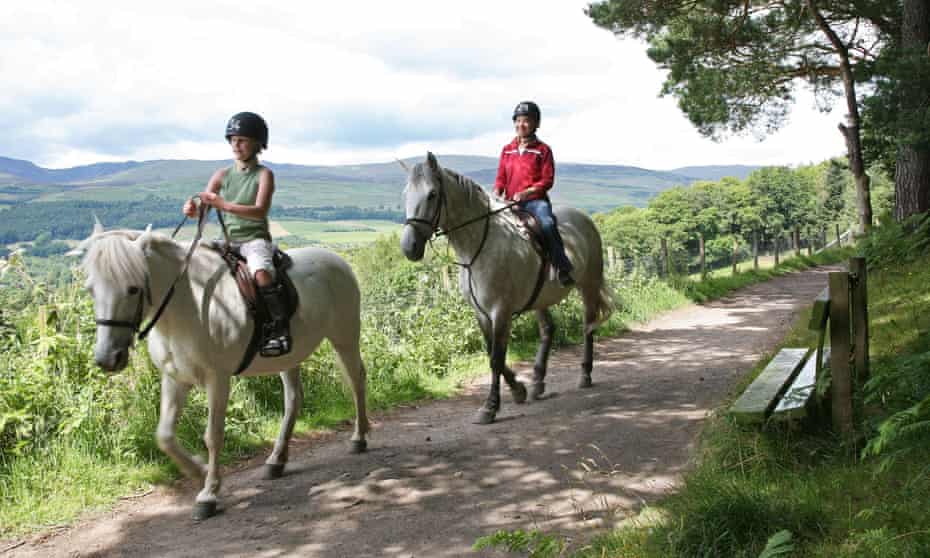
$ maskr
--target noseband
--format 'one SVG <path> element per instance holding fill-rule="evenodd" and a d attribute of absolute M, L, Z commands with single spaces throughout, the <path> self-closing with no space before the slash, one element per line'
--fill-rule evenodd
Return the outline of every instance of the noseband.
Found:
<path fill-rule="evenodd" d="M 440 229 L 439 224 L 443 207 L 446 202 L 445 190 L 442 177 L 438 177 L 439 186 L 438 190 L 439 194 L 439 202 L 435 213 L 432 219 L 429 220 L 416 217 L 407 218 L 405 221 L 405 225 L 424 225 L 428 226 L 431 233 L 430 237 L 435 234 L 440 233 Z"/>
<path fill-rule="evenodd" d="M 148 276 L 146 276 L 146 286 L 141 288 L 134 286 L 130 287 L 130 294 L 139 296 L 138 301 L 134 317 L 131 321 L 127 320 L 119 320 L 96 318 L 95 323 L 100 326 L 119 327 L 131 329 L 134 333 L 139 331 L 139 327 L 141 323 L 144 307 L 146 300 L 151 306 L 151 295 L 148 286 Z"/>

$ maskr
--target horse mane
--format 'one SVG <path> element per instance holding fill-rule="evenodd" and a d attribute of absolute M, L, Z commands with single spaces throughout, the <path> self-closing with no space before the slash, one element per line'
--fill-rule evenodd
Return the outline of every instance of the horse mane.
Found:
<path fill-rule="evenodd" d="M 143 285 L 148 274 L 148 267 L 144 253 L 134 242 L 140 233 L 136 231 L 109 231 L 102 234 L 90 244 L 81 265 L 88 277 L 88 282 L 92 283 L 102 278 L 115 283 L 120 288 L 125 290 L 132 286 L 139 286 Z"/>
<path fill-rule="evenodd" d="M 487 204 L 489 197 L 487 193 L 482 186 L 470 178 L 448 168 L 443 168 L 446 174 L 450 176 L 467 194 L 469 202 L 473 202 L 477 199 Z"/>

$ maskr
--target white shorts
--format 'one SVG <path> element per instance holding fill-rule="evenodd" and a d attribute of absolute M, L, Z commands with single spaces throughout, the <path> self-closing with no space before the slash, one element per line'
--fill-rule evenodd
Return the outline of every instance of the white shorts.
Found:
<path fill-rule="evenodd" d="M 243 243 L 240 247 L 240 253 L 246 260 L 250 272 L 253 276 L 260 270 L 264 270 L 270 274 L 273 280 L 275 279 L 275 271 L 272 258 L 274 247 L 273 243 L 263 239 L 256 239 Z"/>

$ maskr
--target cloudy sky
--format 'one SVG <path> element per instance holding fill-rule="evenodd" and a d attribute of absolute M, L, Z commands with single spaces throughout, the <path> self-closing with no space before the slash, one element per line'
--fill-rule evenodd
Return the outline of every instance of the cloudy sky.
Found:
<path fill-rule="evenodd" d="M 844 152 L 836 126 L 843 114 L 841 105 L 827 115 L 815 111 L 810 97 L 803 94 L 787 127 L 761 142 L 749 135 L 718 143 L 702 138 L 679 112 L 673 98 L 657 98 L 663 75 L 646 56 L 644 44 L 620 40 L 593 25 L 583 12 L 586 1 L 532 2 L 468 1 L 232 2 L 196 0 L 147 2 L 30 0 L 6 5 L 0 56 L 0 156 L 28 159 L 47 167 L 63 167 L 94 162 L 166 158 L 219 159 L 229 157 L 222 135 L 227 117 L 244 109 L 261 113 L 271 125 L 271 144 L 266 160 L 305 164 L 333 164 L 377 162 L 432 152 L 496 156 L 511 136 L 510 115 L 516 101 L 535 99 L 544 109 L 540 136 L 552 146 L 558 161 L 623 164 L 659 169 L 708 164 L 794 164 L 821 160 Z"/>

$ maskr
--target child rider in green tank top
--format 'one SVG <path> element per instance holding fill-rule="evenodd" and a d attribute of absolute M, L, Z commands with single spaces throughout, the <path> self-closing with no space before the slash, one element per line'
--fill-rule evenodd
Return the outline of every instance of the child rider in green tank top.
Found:
<path fill-rule="evenodd" d="M 278 356 L 290 352 L 291 343 L 285 311 L 283 286 L 277 282 L 272 257 L 274 249 L 269 231 L 268 214 L 275 188 L 274 176 L 271 170 L 259 163 L 258 154 L 268 146 L 268 126 L 258 114 L 242 111 L 231 117 L 227 124 L 225 136 L 232 149 L 234 164 L 230 167 L 217 170 L 210 179 L 204 191 L 199 195 L 201 202 L 224 212 L 230 241 L 237 244 L 255 280 L 271 321 L 263 332 L 262 356 Z M 191 217 L 196 215 L 197 210 L 192 200 L 188 200 L 181 211 Z"/>

